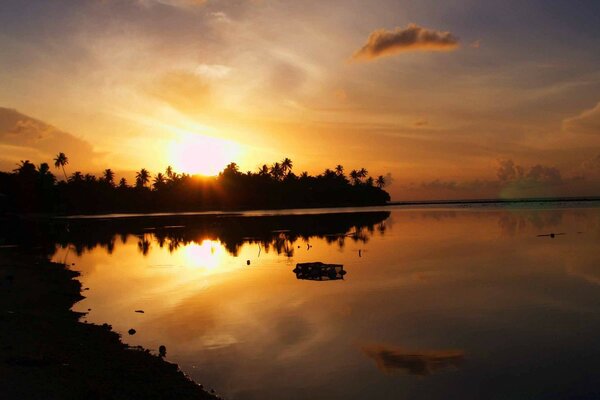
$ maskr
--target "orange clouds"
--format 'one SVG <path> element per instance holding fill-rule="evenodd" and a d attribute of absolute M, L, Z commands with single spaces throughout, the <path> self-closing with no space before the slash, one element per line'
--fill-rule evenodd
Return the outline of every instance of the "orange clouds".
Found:
<path fill-rule="evenodd" d="M 409 351 L 401 349 L 386 347 L 379 345 L 363 347 L 363 351 L 366 355 L 375 360 L 378 368 L 385 373 L 404 372 L 413 375 L 426 376 L 444 369 L 459 367 L 464 360 L 464 352 L 460 350 L 419 351 Z"/>
<path fill-rule="evenodd" d="M 384 29 L 377 30 L 371 33 L 366 43 L 361 49 L 354 53 L 353 58 L 359 60 L 372 60 L 376 58 L 395 54 L 406 51 L 451 51 L 458 47 L 459 39 L 449 32 L 445 32 L 432 30 L 414 24 L 410 24 L 405 28 L 397 28 L 391 32 Z"/>
<path fill-rule="evenodd" d="M 598 135 L 600 135 L 600 101 L 594 108 L 584 111 L 580 115 L 567 119 L 563 121 L 563 128 L 569 132 Z"/>

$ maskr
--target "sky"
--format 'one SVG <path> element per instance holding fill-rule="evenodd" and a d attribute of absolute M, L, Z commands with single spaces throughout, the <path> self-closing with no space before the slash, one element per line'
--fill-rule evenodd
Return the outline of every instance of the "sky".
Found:
<path fill-rule="evenodd" d="M 600 4 L 596 1 L 472 1 L 468 0 L 428 1 L 139 0 L 1 0 L 0 11 L 0 170 L 12 170 L 20 159 L 49 163 L 60 150 L 71 159 L 66 170 L 98 173 L 107 167 L 126 177 L 143 167 L 155 173 L 171 165 L 179 171 L 212 175 L 234 160 L 244 172 L 289 157 L 294 161 L 294 171 L 316 174 L 342 163 L 348 172 L 365 166 L 370 174 L 390 176 L 388 190 L 394 200 L 600 195 Z"/>

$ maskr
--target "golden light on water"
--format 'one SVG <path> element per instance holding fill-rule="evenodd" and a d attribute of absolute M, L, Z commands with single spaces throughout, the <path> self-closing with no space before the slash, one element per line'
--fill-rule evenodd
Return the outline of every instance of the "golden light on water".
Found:
<path fill-rule="evenodd" d="M 184 265 L 187 265 L 211 270 L 219 266 L 219 265 L 223 260 L 223 247 L 220 242 L 207 239 L 198 244 L 199 243 L 190 243 L 181 250 L 183 257 L 181 257 L 185 260 Z"/>
<path fill-rule="evenodd" d="M 169 161 L 175 170 L 191 174 L 199 174 L 207 176 L 213 176 L 218 174 L 229 163 L 237 159 L 240 153 L 240 147 L 234 142 L 218 138 L 196 134 L 182 134 L 181 138 L 171 144 L 169 151 Z"/>

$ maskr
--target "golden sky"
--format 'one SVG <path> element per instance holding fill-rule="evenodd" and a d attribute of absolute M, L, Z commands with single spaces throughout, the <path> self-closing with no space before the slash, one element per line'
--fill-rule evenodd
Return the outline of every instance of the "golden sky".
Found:
<path fill-rule="evenodd" d="M 288 157 L 294 160 L 294 171 L 317 173 L 341 163 L 348 170 L 365 166 L 373 176 L 391 173 L 394 181 L 388 189 L 395 200 L 409 199 L 600 194 L 600 5 L 594 1 L 491 1 L 411 2 L 407 1 L 143 0 L 4 0 L 0 8 L 0 168 L 10 170 L 21 159 L 47 163 L 61 150 L 70 157 L 69 171 L 98 172 L 107 167 L 125 175 L 144 167 L 155 173 L 169 165 L 182 172 L 214 174 L 230 161 L 236 161 L 244 171 Z"/>

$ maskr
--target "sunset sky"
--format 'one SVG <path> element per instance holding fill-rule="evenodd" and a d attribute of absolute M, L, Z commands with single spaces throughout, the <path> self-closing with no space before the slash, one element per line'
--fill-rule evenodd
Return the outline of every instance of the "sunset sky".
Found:
<path fill-rule="evenodd" d="M 17 161 L 49 162 L 61 150 L 69 156 L 67 171 L 99 172 L 109 167 L 122 176 L 144 167 L 155 173 L 171 164 L 180 172 L 215 174 L 233 160 L 245 171 L 288 157 L 294 161 L 294 171 L 317 174 L 340 163 L 348 170 L 365 166 L 373 176 L 391 174 L 393 181 L 388 189 L 394 200 L 422 199 L 600 195 L 600 1 L 435 1 L 117 0 L 2 0 L 0 4 L 0 170 L 13 170 Z"/>

